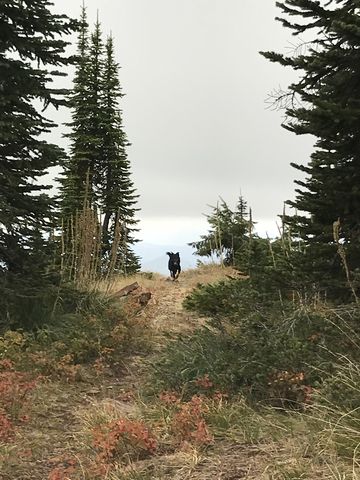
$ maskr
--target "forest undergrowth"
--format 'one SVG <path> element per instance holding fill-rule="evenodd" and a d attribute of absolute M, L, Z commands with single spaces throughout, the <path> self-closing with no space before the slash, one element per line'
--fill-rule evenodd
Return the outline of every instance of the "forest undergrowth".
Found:
<path fill-rule="evenodd" d="M 358 478 L 360 373 L 356 359 L 357 334 L 353 326 L 358 311 L 342 311 L 322 305 L 298 307 L 293 313 L 291 334 L 275 343 L 277 359 L 272 358 L 271 347 L 280 330 L 269 317 L 261 331 L 253 313 L 251 327 L 245 315 L 240 326 L 231 314 L 221 321 L 214 312 L 220 303 L 214 289 L 224 288 L 230 300 L 228 288 L 245 289 L 247 280 L 229 268 L 207 266 L 183 274 L 176 283 L 154 274 L 142 274 L 115 282 L 105 295 L 98 293 L 70 318 L 65 316 L 61 327 L 48 325 L 35 334 L 22 331 L 6 331 L 0 339 L 0 478 L 4 480 L 153 479 L 262 479 L 287 480 L 320 478 L 345 480 Z M 312 315 L 311 331 L 296 332 L 296 316 Z M 119 298 L 116 294 L 126 285 L 135 282 L 140 286 L 133 293 Z M 330 349 L 330 338 L 345 351 L 334 359 Z M 151 292 L 151 298 L 145 306 L 138 303 L 141 294 Z M 204 299 L 207 307 L 199 308 Z"/>

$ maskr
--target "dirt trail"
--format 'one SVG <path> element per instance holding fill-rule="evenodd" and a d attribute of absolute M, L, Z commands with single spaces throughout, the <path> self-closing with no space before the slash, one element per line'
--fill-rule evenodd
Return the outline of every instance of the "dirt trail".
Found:
<path fill-rule="evenodd" d="M 183 304 L 184 300 L 195 287 L 199 284 L 205 284 L 215 282 L 224 278 L 229 275 L 237 274 L 230 268 L 221 268 L 218 266 L 209 267 L 197 270 L 191 270 L 183 272 L 177 280 L 173 281 L 168 277 L 157 275 L 150 279 L 143 276 L 135 277 L 131 282 L 135 280 L 139 285 L 141 289 L 133 291 L 131 295 L 139 296 L 139 292 L 151 292 L 151 299 L 145 308 L 140 311 L 138 315 L 145 317 L 148 322 L 150 327 L 154 329 L 157 334 L 173 333 L 190 331 L 205 322 L 204 318 L 197 315 L 184 309 Z M 116 295 L 115 292 L 125 287 L 130 281 L 129 279 L 122 279 L 113 286 L 111 292 Z"/>
<path fill-rule="evenodd" d="M 258 443 L 247 440 L 249 433 L 235 434 L 231 429 L 228 436 L 221 430 L 223 421 L 232 423 L 232 415 L 243 415 L 229 405 L 228 419 L 219 417 L 221 434 L 209 449 L 198 449 L 191 445 L 179 448 L 166 448 L 166 437 L 163 449 L 153 456 L 130 464 L 128 469 L 123 463 L 108 476 L 103 477 L 89 473 L 96 462 L 96 453 L 88 434 L 98 421 L 107 422 L 125 417 L 132 419 L 143 419 L 155 428 L 162 407 L 151 401 L 146 405 L 141 395 L 147 372 L 149 356 L 153 355 L 169 341 L 167 334 L 191 331 L 205 322 L 205 319 L 185 310 L 183 306 L 184 299 L 198 283 L 207 284 L 236 273 L 227 269 L 205 268 L 182 273 L 178 281 L 174 282 L 158 275 L 140 275 L 135 278 L 119 279 L 113 287 L 113 293 L 137 280 L 141 288 L 125 300 L 119 300 L 129 307 L 130 314 L 140 317 L 145 336 L 153 347 L 137 355 L 125 356 L 123 361 L 100 374 L 96 373 L 92 365 L 84 365 L 84 376 L 81 381 L 67 383 L 63 380 L 46 379 L 35 392 L 34 405 L 30 413 L 30 421 L 21 428 L 14 444 L 7 446 L 0 441 L 0 480 L 91 480 L 103 478 L 109 480 L 276 480 L 308 478 L 331 479 L 320 468 L 307 477 L 302 474 L 303 465 L 310 461 L 306 455 L 306 449 L 299 448 L 290 434 L 284 441 L 273 441 L 269 439 Z M 250 437 L 260 428 L 256 422 L 252 431 L 252 417 L 244 417 L 244 432 L 250 428 Z M 147 305 L 139 307 L 139 293 L 151 292 L 151 299 Z M 74 459 L 77 467 L 72 470 Z"/>
<path fill-rule="evenodd" d="M 163 280 L 162 285 L 156 288 L 153 295 L 153 299 L 148 307 L 147 315 L 157 333 L 165 333 L 186 331 L 200 325 L 204 321 L 197 316 L 185 310 L 183 306 L 183 301 L 192 289 L 193 285 L 191 279 L 185 275 L 181 279 L 174 281 Z"/>
<path fill-rule="evenodd" d="M 144 368 L 144 357 L 140 355 L 126 360 L 124 367 L 114 374 L 107 373 L 97 378 L 89 368 L 88 376 L 78 383 L 68 384 L 61 381 L 48 381 L 41 385 L 36 393 L 35 406 L 30 417 L 30 421 L 21 431 L 15 445 L 2 455 L 0 449 L 0 480 L 75 480 L 89 478 L 85 476 L 61 476 L 61 469 L 67 464 L 68 458 L 78 457 L 78 432 L 81 428 L 78 412 L 85 412 L 90 408 L 100 409 L 104 406 L 115 405 L 118 413 L 133 416 L 137 408 L 136 393 L 141 385 Z M 144 317 L 154 336 L 155 342 L 159 346 L 167 341 L 164 334 L 190 331 L 203 323 L 204 319 L 183 309 L 183 300 L 198 283 L 209 283 L 224 277 L 229 271 L 216 268 L 208 268 L 203 270 L 185 272 L 174 282 L 164 277 L 155 276 L 150 279 L 140 276 L 137 280 L 143 292 L 152 292 L 152 297 L 149 303 L 139 311 L 138 315 Z M 151 469 L 163 473 L 134 477 L 148 479 L 202 479 L 205 472 L 214 469 L 214 478 L 245 478 L 243 477 L 217 477 L 217 470 L 221 464 L 219 458 L 214 456 L 214 463 L 200 458 L 193 458 L 194 453 L 179 452 L 176 454 L 152 459 Z M 128 278 L 114 286 L 114 290 L 119 289 L 130 282 Z M 51 471 L 56 473 L 51 477 Z M 56 474 L 57 467 L 60 473 Z"/>

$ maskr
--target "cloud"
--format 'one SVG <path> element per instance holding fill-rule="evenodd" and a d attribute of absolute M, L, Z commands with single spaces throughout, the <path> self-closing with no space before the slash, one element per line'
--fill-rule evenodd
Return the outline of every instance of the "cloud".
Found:
<path fill-rule="evenodd" d="M 219 194 L 231 204 L 235 203 L 240 190 L 253 209 L 255 219 L 275 220 L 277 214 L 281 212 L 283 201 L 294 196 L 293 180 L 300 174 L 290 167 L 290 162 L 307 163 L 312 145 L 312 139 L 296 137 L 281 128 L 282 112 L 267 111 L 265 101 L 270 91 L 279 86 L 285 87 L 296 78 L 295 73 L 272 64 L 259 55 L 258 50 L 285 51 L 292 35 L 273 19 L 278 13 L 274 2 L 247 0 L 138 0 L 103 0 L 100 5 L 100 18 L 105 34 L 111 31 L 115 39 L 117 59 L 121 66 L 120 79 L 125 96 L 121 102 L 125 130 L 132 145 L 128 151 L 133 171 L 133 178 L 139 194 L 140 217 L 147 232 L 159 232 L 158 241 L 168 234 L 169 226 L 177 233 L 177 225 L 195 225 L 191 233 L 178 232 L 184 238 L 198 233 L 195 226 L 201 219 L 207 204 L 215 204 Z M 55 9 L 76 16 L 81 7 L 71 0 L 55 0 Z M 88 13 L 91 24 L 95 19 L 99 0 L 87 0 Z M 68 120 L 68 113 L 63 109 L 53 115 L 60 124 Z M 67 141 L 61 138 L 62 126 L 52 137 L 65 146 Z M 160 220 L 165 229 L 154 228 Z M 195 219 L 182 222 L 180 218 Z"/>

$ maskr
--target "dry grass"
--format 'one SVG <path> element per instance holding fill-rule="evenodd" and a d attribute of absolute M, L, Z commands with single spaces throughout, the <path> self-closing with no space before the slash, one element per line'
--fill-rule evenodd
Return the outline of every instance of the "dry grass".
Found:
<path fill-rule="evenodd" d="M 164 334 L 192 330 L 198 326 L 204 324 L 205 319 L 200 319 L 195 315 L 183 310 L 182 303 L 188 294 L 200 283 L 204 284 L 217 282 L 229 276 L 238 278 L 239 274 L 232 268 L 228 267 L 224 267 L 218 264 L 208 264 L 195 269 L 186 270 L 182 272 L 178 280 L 174 282 L 168 277 L 155 273 L 139 273 L 135 275 L 124 277 L 116 277 L 110 282 L 101 282 L 97 287 L 102 291 L 112 294 L 133 283 L 137 282 L 140 287 L 138 291 L 145 292 L 151 292 L 152 296 L 148 305 L 141 313 L 153 327 L 154 332 L 156 336 L 156 343 L 163 343 L 164 339 Z"/>
<path fill-rule="evenodd" d="M 217 431 L 215 444 L 207 448 L 186 444 L 169 453 L 167 446 L 168 441 L 164 427 L 165 413 L 159 403 L 148 405 L 139 403 L 127 404 L 115 401 L 105 400 L 93 403 L 77 413 L 83 430 L 82 437 L 76 436 L 76 444 L 86 445 L 88 432 L 102 422 L 107 422 L 126 416 L 143 420 L 155 430 L 158 438 L 162 437 L 163 446 L 156 455 L 147 459 L 128 463 L 114 463 L 106 478 L 110 480 L 135 480 L 139 479 L 158 480 L 238 480 L 298 480 L 302 479 L 343 480 L 358 480 L 353 474 L 350 467 L 345 465 L 335 457 L 324 457 L 315 450 L 312 437 L 306 430 L 304 421 L 297 416 L 284 420 L 283 416 L 274 411 L 269 410 L 260 414 L 236 401 L 222 407 L 222 416 L 228 415 L 228 421 L 235 421 L 237 428 L 221 429 Z M 263 431 L 266 435 L 258 436 L 259 426 Z M 239 414 L 239 418 L 232 418 L 235 411 Z"/>
<path fill-rule="evenodd" d="M 98 285 L 98 289 L 105 292 L 109 294 L 113 294 L 125 287 L 131 284 L 136 282 L 140 285 L 143 290 L 158 290 L 167 278 L 160 274 L 151 272 L 149 273 L 138 273 L 133 275 L 123 276 L 117 276 L 110 280 L 101 281 Z"/>
<path fill-rule="evenodd" d="M 198 447 L 185 443 L 179 447 L 170 439 L 169 414 L 157 400 L 145 401 L 141 396 L 143 381 L 144 357 L 135 355 L 124 360 L 124 366 L 114 374 L 99 375 L 89 368 L 81 382 L 71 384 L 58 381 L 48 381 L 41 384 L 33 393 L 33 406 L 30 412 L 30 420 L 19 432 L 13 444 L 0 444 L 0 480 L 48 480 L 50 472 L 60 472 L 56 480 L 279 480 L 321 479 L 326 480 L 359 480 L 359 473 L 339 460 L 334 449 L 320 450 L 316 439 L 305 418 L 300 415 L 289 417 L 272 410 L 257 412 L 237 398 L 207 410 L 206 421 L 215 440 L 212 445 Z M 199 283 L 213 283 L 229 276 L 239 276 L 230 268 L 225 268 L 218 265 L 207 265 L 195 270 L 183 271 L 178 281 L 173 282 L 160 275 L 141 274 L 129 277 L 116 279 L 111 286 L 104 284 L 100 287 L 113 293 L 134 282 L 138 282 L 142 290 L 152 292 L 152 298 L 149 304 L 137 314 L 146 317 L 154 335 L 156 346 L 162 347 L 166 339 L 164 334 L 194 329 L 205 321 L 183 310 L 182 301 L 191 289 Z M 100 476 L 90 472 L 90 466 L 96 464 L 96 453 L 91 443 L 91 433 L 97 426 L 111 422 L 120 418 L 126 418 L 142 421 L 151 426 L 159 439 L 160 447 L 154 455 L 141 460 L 115 463 L 107 473 Z M 68 458 L 77 460 L 76 469 L 70 473 L 63 469 Z"/>
<path fill-rule="evenodd" d="M 199 447 L 186 443 L 174 451 L 174 446 L 169 439 L 171 432 L 169 428 L 169 412 L 158 402 L 148 405 L 139 401 L 131 404 L 107 399 L 93 402 L 87 406 L 79 409 L 76 415 L 79 420 L 80 428 L 75 437 L 77 445 L 81 445 L 86 455 L 93 455 L 90 444 L 91 431 L 102 425 L 124 417 L 144 421 L 155 432 L 160 443 L 160 447 L 156 455 L 148 459 L 130 463 L 126 465 L 114 462 L 107 478 L 114 480 L 134 480 L 138 478 L 148 479 L 172 479 L 179 480 L 188 479 L 209 480 L 215 478 L 230 478 L 266 479 L 282 477 L 271 477 L 266 473 L 270 470 L 275 473 L 278 464 L 273 462 L 274 453 L 284 463 L 284 446 L 278 451 L 280 443 L 271 442 L 271 434 L 267 440 L 259 441 L 259 428 L 262 417 L 241 403 L 230 403 L 221 407 L 221 417 L 227 416 L 227 422 L 235 421 L 237 428 L 231 428 L 227 431 L 212 425 L 217 437 L 215 444 L 210 448 Z M 291 454 L 291 463 L 289 456 L 288 463 L 292 465 L 301 461 L 294 456 L 299 452 L 291 451 L 288 443 L 287 454 Z M 263 418 L 263 425 L 265 429 L 270 427 L 269 418 Z M 233 418 L 235 410 L 240 415 L 247 415 L 248 418 Z M 274 430 L 283 429 L 283 426 L 273 423 Z M 212 413 L 212 424 L 217 423 L 214 419 L 216 412 Z M 223 424 L 223 418 L 218 421 Z"/>
<path fill-rule="evenodd" d="M 71 444 L 73 431 L 76 426 L 73 414 L 74 406 L 80 402 L 82 394 L 81 387 L 57 382 L 44 383 L 37 388 L 33 396 L 33 406 L 29 411 L 29 422 L 19 430 L 14 442 L 7 445 L 0 445 L 0 478 L 6 480 L 45 480 L 53 467 L 53 461 L 60 456 L 70 455 L 72 449 Z"/>
<path fill-rule="evenodd" d="M 111 280 L 101 281 L 96 285 L 99 290 L 112 294 L 118 291 L 128 285 L 137 282 L 143 290 L 151 291 L 157 293 L 160 291 L 167 291 L 175 286 L 179 285 L 185 288 L 189 291 L 193 289 L 198 283 L 213 283 L 230 276 L 236 277 L 240 274 L 231 267 L 225 267 L 218 264 L 202 265 L 195 269 L 190 269 L 182 271 L 177 281 L 173 282 L 169 277 L 153 272 L 143 272 L 132 275 L 115 277 Z"/>
<path fill-rule="evenodd" d="M 225 267 L 219 264 L 211 263 L 212 264 L 202 265 L 195 269 L 186 270 L 183 274 L 184 281 L 187 285 L 190 290 L 200 283 L 205 284 L 214 283 L 228 277 L 228 276 L 236 278 L 239 276 L 239 272 L 235 270 L 231 267 Z"/>
<path fill-rule="evenodd" d="M 74 413 L 80 427 L 80 429 L 77 433 L 77 435 L 83 435 L 87 436 L 88 432 L 102 424 L 111 422 L 123 417 L 135 418 L 139 417 L 140 413 L 138 405 L 133 401 L 126 402 L 115 398 L 106 398 L 102 399 L 92 399 L 88 405 L 80 406 Z"/>

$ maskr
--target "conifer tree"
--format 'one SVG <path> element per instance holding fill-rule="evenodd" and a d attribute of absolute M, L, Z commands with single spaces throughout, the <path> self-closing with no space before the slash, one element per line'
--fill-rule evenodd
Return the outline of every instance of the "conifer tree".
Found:
<path fill-rule="evenodd" d="M 114 241 L 116 223 L 120 222 L 120 239 L 117 266 L 117 270 L 129 273 L 140 269 L 139 261 L 132 251 L 131 246 L 135 241 L 133 234 L 137 231 L 135 215 L 137 210 L 135 206 L 138 197 L 131 178 L 130 163 L 127 156 L 126 148 L 129 144 L 123 128 L 121 111 L 119 107 L 119 101 L 123 96 L 120 85 L 118 74 L 119 67 L 115 60 L 113 40 L 111 36 L 107 39 L 105 65 L 102 78 L 102 107 L 101 111 L 102 121 L 102 132 L 103 138 L 100 171 L 99 181 L 97 190 L 101 209 L 104 214 L 103 229 L 103 243 L 104 253 L 108 254 Z"/>
<path fill-rule="evenodd" d="M 250 217 L 246 202 L 242 196 L 240 196 L 235 210 L 232 210 L 222 198 L 216 207 L 212 207 L 212 213 L 206 216 L 210 229 L 206 235 L 202 235 L 200 241 L 190 243 L 189 245 L 196 249 L 196 255 L 209 257 L 215 255 L 222 259 L 225 265 L 233 265 L 239 261 L 235 259 L 243 254 L 247 250 L 253 227 L 252 221 Z"/>
<path fill-rule="evenodd" d="M 72 121 L 66 125 L 71 128 L 71 132 L 66 135 L 70 140 L 70 156 L 63 164 L 64 170 L 60 179 L 61 185 L 61 215 L 65 224 L 65 230 L 70 218 L 77 211 L 82 209 L 86 192 L 89 187 L 86 181 L 87 176 L 91 171 L 91 153 L 89 137 L 90 131 L 90 107 L 88 87 L 89 79 L 89 39 L 88 26 L 85 6 L 83 6 L 81 13 L 75 76 L 73 82 L 73 88 L 68 102 L 72 112 Z"/>
<path fill-rule="evenodd" d="M 68 135 L 71 141 L 71 153 L 65 164 L 62 185 L 62 214 L 65 220 L 65 231 L 68 219 L 76 217 L 76 212 L 82 211 L 85 199 L 89 205 L 101 212 L 103 223 L 102 229 L 103 233 L 102 243 L 103 263 L 101 269 L 104 273 L 110 268 L 119 272 L 130 272 L 138 270 L 140 265 L 138 259 L 131 249 L 135 241 L 133 234 L 137 231 L 135 218 L 137 197 L 130 173 L 130 163 L 127 157 L 126 148 L 129 144 L 123 129 L 121 111 L 119 107 L 119 100 L 122 96 L 118 75 L 118 67 L 114 57 L 113 39 L 109 38 L 104 50 L 99 19 L 96 23 L 94 31 L 89 37 L 85 8 L 82 8 L 81 29 L 78 44 L 78 59 L 73 92 L 70 99 L 72 111 L 71 133 Z M 117 260 L 113 266 L 113 245 L 116 237 Z"/>
<path fill-rule="evenodd" d="M 101 203 L 101 194 L 99 190 L 99 186 L 102 181 L 102 177 L 104 172 L 103 145 L 104 133 L 102 119 L 102 93 L 102 78 L 104 67 L 104 47 L 102 39 L 101 25 L 97 18 L 94 29 L 90 36 L 87 84 L 88 120 L 89 127 L 87 140 L 88 142 L 88 158 L 89 160 L 88 171 L 90 190 L 90 195 L 89 202 Z"/>
<path fill-rule="evenodd" d="M 13 320 L 21 305 L 45 294 L 48 283 L 45 276 L 48 259 L 46 254 L 48 245 L 44 234 L 49 227 L 49 221 L 52 214 L 52 204 L 41 179 L 51 166 L 59 164 L 64 151 L 40 137 L 44 132 L 48 132 L 55 124 L 44 117 L 40 108 L 35 106 L 34 99 L 42 102 L 45 108 L 50 104 L 57 106 L 64 104 L 63 90 L 55 88 L 51 83 L 54 77 L 64 75 L 63 68 L 71 61 L 64 54 L 67 43 L 63 38 L 76 29 L 76 23 L 63 15 L 54 15 L 50 9 L 51 3 L 45 0 L 0 2 L 0 219 L 0 317 L 7 322 Z"/>
<path fill-rule="evenodd" d="M 61 181 L 62 185 L 62 214 L 65 222 L 83 208 L 85 199 L 90 204 L 96 204 L 98 200 L 97 186 L 101 180 L 102 170 L 102 145 L 103 133 L 101 123 L 101 79 L 103 68 L 103 43 L 101 37 L 101 27 L 98 18 L 93 33 L 89 36 L 86 9 L 83 5 L 81 15 L 81 27 L 78 40 L 78 49 L 74 85 L 69 100 L 69 105 L 72 110 L 72 121 L 67 124 L 72 130 L 67 136 L 70 140 L 70 156 L 64 163 L 64 170 Z"/>
<path fill-rule="evenodd" d="M 357 1 L 333 0 L 324 3 L 308 0 L 287 0 L 276 4 L 287 17 L 278 19 L 297 36 L 306 34 L 307 43 L 299 41 L 299 47 L 293 56 L 288 56 L 272 52 L 262 53 L 269 60 L 301 72 L 301 79 L 289 86 L 289 90 L 278 97 L 278 101 L 286 105 L 287 122 L 283 126 L 298 135 L 310 134 L 316 138 L 315 149 L 307 166 L 291 163 L 296 169 L 306 174 L 306 179 L 297 181 L 298 186 L 296 200 L 289 203 L 298 210 L 299 214 L 287 220 L 292 229 L 304 242 L 304 254 L 302 260 L 302 273 L 308 284 L 315 282 L 327 288 L 330 294 L 339 295 L 350 281 L 355 281 L 360 260 L 360 70 L 359 56 L 360 46 L 360 20 Z M 334 239 L 333 225 L 335 221 L 340 228 L 338 240 Z M 348 268 L 348 279 L 345 274 L 345 262 Z M 338 255 L 340 244 L 344 255 Z M 294 21 L 289 21 L 288 16 L 297 17 Z"/>

